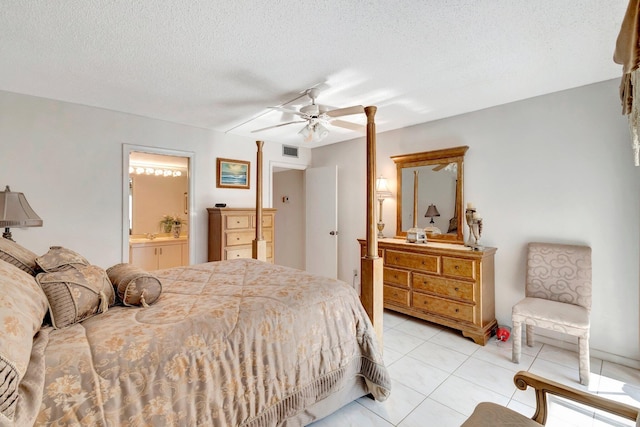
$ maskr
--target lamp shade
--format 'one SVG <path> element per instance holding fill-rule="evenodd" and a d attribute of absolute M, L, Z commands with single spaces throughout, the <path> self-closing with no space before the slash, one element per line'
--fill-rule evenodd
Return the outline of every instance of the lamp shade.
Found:
<path fill-rule="evenodd" d="M 436 206 L 434 204 L 430 204 L 425 214 L 425 217 L 439 217 L 440 215 L 439 211 L 438 211 Z"/>
<path fill-rule="evenodd" d="M 393 196 L 392 192 L 389 189 L 387 185 L 387 179 L 382 176 L 380 176 L 380 177 L 376 179 L 376 192 L 378 196 L 378 198 L 389 198 Z"/>
<path fill-rule="evenodd" d="M 23 193 L 17 192 L 12 192 L 7 185 L 5 191 L 0 193 L 0 227 L 39 227 L 43 225 L 43 220 L 32 210 Z"/>

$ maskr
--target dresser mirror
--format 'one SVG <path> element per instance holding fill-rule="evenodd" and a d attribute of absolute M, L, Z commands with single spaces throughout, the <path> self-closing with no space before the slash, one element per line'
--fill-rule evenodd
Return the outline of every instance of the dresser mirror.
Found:
<path fill-rule="evenodd" d="M 390 157 L 396 163 L 397 171 L 397 219 L 396 230 L 397 238 L 406 238 L 407 230 L 414 228 L 425 229 L 428 241 L 464 244 L 463 229 L 464 224 L 463 195 L 463 162 L 468 146 L 457 147 L 426 152 L 401 155 Z"/>

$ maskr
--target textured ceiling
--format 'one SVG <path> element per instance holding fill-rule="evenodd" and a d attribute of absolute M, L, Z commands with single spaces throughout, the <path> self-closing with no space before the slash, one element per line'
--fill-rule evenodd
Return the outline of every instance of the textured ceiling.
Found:
<path fill-rule="evenodd" d="M 81 0 L 47 1 L 3 0 L 0 9 L 0 89 L 109 109 L 267 140 L 302 145 L 298 123 L 258 133 L 250 131 L 296 119 L 266 107 L 281 105 L 312 86 L 322 89 L 317 102 L 334 108 L 360 104 L 377 106 L 377 131 L 385 131 L 618 77 L 622 69 L 611 61 L 616 38 L 627 4 L 627 0 L 388 0 L 325 0 L 314 2 L 294 0 L 249 1 L 245 0 Z M 358 137 L 361 133 L 332 126 L 325 144 Z M 286 106 L 297 109 L 309 101 L 304 97 Z M 351 122 L 366 123 L 364 115 L 344 117 Z"/>

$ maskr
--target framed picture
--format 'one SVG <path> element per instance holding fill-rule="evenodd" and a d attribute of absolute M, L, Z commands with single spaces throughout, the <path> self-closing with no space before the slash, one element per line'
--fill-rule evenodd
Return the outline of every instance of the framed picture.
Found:
<path fill-rule="evenodd" d="M 250 162 L 248 161 L 237 160 L 221 158 L 217 158 L 217 188 L 225 188 L 248 189 L 250 188 Z"/>

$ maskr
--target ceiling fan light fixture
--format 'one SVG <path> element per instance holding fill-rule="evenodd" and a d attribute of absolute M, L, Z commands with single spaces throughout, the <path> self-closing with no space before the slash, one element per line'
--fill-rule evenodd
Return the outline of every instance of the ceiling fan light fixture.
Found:
<path fill-rule="evenodd" d="M 307 124 L 297 133 L 302 136 L 305 143 L 306 142 L 311 142 L 313 137 L 313 129 L 312 129 L 310 124 Z"/>
<path fill-rule="evenodd" d="M 329 133 L 328 129 L 321 124 L 322 123 L 317 123 L 315 126 L 313 134 L 313 142 L 318 142 L 322 140 L 327 137 Z"/>

